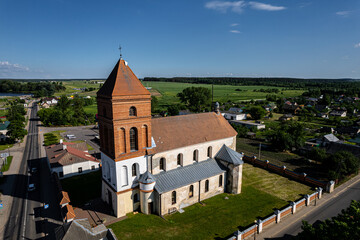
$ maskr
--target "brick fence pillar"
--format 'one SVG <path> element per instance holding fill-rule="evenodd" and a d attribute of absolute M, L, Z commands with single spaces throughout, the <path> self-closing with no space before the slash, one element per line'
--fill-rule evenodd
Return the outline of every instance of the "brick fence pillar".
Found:
<path fill-rule="evenodd" d="M 302 179 L 305 183 L 305 181 L 307 174 L 306 173 L 302 173 Z"/>
<path fill-rule="evenodd" d="M 268 170 L 269 160 L 264 161 L 266 162 L 266 170 L 267 168 Z"/>
<path fill-rule="evenodd" d="M 263 221 L 260 219 L 258 219 L 257 222 L 257 227 L 258 225 L 257 230 L 258 230 L 257 232 L 259 235 L 262 231 L 263 227 Z"/>
<path fill-rule="evenodd" d="M 238 230 L 239 231 L 234 232 L 235 239 L 237 240 L 241 240 L 242 238 L 242 232 Z"/>
<path fill-rule="evenodd" d="M 282 174 L 285 175 L 286 166 L 282 166 Z"/>
<path fill-rule="evenodd" d="M 279 223 L 281 219 L 281 214 L 280 210 L 275 210 L 274 212 L 276 216 L 276 223 Z"/>
<path fill-rule="evenodd" d="M 330 181 L 327 186 L 326 189 L 327 192 L 329 193 L 333 192 L 335 183 L 334 181 Z"/>
<path fill-rule="evenodd" d="M 322 192 L 323 190 L 320 186 L 318 189 L 318 199 L 321 199 L 322 196 Z"/>
<path fill-rule="evenodd" d="M 296 203 L 295 202 L 291 202 L 290 205 L 292 208 L 292 214 L 295 214 L 296 212 Z"/>
<path fill-rule="evenodd" d="M 307 207 L 308 206 L 310 205 L 310 196 L 306 194 L 304 197 L 305 197 L 305 201 Z"/>

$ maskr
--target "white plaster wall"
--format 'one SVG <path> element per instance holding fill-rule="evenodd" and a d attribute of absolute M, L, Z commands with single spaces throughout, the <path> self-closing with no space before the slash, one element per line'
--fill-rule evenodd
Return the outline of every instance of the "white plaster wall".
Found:
<path fill-rule="evenodd" d="M 176 208 L 178 211 L 180 208 L 184 208 L 198 202 L 224 192 L 225 180 L 224 172 L 223 174 L 218 175 L 200 181 L 200 199 L 199 196 L 199 182 L 194 183 L 165 193 L 161 194 L 161 214 L 164 215 L 169 213 L 169 209 Z M 176 190 L 176 197 L 177 199 L 175 204 L 172 204 L 172 192 Z M 193 197 L 189 198 L 189 191 L 192 184 L 194 187 L 194 192 Z M 209 191 L 205 193 L 205 181 L 209 179 Z M 223 175 L 223 182 L 222 186 L 219 186 L 219 175 Z"/>
<path fill-rule="evenodd" d="M 63 178 L 65 178 L 77 175 L 89 173 L 90 171 L 94 171 L 99 170 L 99 163 L 91 161 L 85 161 L 85 162 L 70 164 L 72 165 L 68 165 L 61 167 L 52 168 L 51 171 L 57 173 L 60 179 L 59 173 L 62 172 L 63 172 L 64 176 Z M 81 167 L 82 167 L 82 173 L 79 173 L 77 169 Z M 95 170 L 91 170 L 92 165 L 93 166 L 95 166 Z"/>
<path fill-rule="evenodd" d="M 208 159 L 207 153 L 209 145 L 212 146 L 212 157 L 214 157 L 219 150 L 224 144 L 234 150 L 236 146 L 236 139 L 237 138 L 233 137 L 212 141 L 207 142 L 189 146 L 168 151 L 155 154 L 152 158 L 152 174 L 156 174 L 160 173 L 160 169 L 159 164 L 161 158 L 164 157 L 166 160 L 165 167 L 165 171 L 169 171 L 178 167 L 177 162 L 177 157 L 179 153 L 183 153 L 183 166 L 189 165 L 194 163 L 193 160 L 193 153 L 196 148 L 199 152 L 198 156 L 199 161 L 203 161 Z"/>
<path fill-rule="evenodd" d="M 246 114 L 239 114 L 225 113 L 224 116 L 225 119 L 230 120 L 243 120 L 247 119 L 246 116 Z"/>
<path fill-rule="evenodd" d="M 141 174 L 145 173 L 147 169 L 147 161 L 146 156 L 137 157 L 116 162 L 110 158 L 106 155 L 102 153 L 101 156 L 102 162 L 109 166 L 110 170 L 111 180 L 111 184 L 116 190 L 118 192 L 129 189 L 129 188 L 133 188 L 138 186 L 138 181 L 137 181 Z M 132 166 L 134 163 L 138 163 L 138 175 L 135 177 L 132 176 Z M 123 173 L 122 168 L 125 166 L 127 169 L 127 175 L 126 177 L 127 181 L 124 181 L 124 176 L 122 176 Z M 108 178 L 105 167 L 103 170 L 103 177 L 107 180 Z"/>

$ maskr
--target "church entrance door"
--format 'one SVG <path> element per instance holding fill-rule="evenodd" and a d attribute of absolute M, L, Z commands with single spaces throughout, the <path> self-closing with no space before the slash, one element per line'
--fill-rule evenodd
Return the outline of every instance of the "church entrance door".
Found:
<path fill-rule="evenodd" d="M 152 214 L 152 212 L 153 202 L 149 202 L 148 205 L 148 214 Z"/>

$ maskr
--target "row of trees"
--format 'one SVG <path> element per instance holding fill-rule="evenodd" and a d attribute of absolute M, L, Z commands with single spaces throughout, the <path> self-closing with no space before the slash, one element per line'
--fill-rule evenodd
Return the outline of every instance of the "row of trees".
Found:
<path fill-rule="evenodd" d="M 35 97 L 43 97 L 47 96 L 50 97 L 56 92 L 65 90 L 65 86 L 63 86 L 62 82 L 23 82 L 11 80 L 3 80 L 1 81 L 0 82 L 0 92 L 13 93 L 33 93 Z"/>
<path fill-rule="evenodd" d="M 62 95 L 59 100 L 56 106 L 52 108 L 42 109 L 38 111 L 38 115 L 45 126 L 55 126 L 70 125 L 74 126 L 83 125 L 87 125 L 95 122 L 95 117 L 91 114 L 87 114 L 84 110 L 84 106 L 91 105 L 94 103 L 94 99 L 84 99 L 77 95 L 75 95 L 73 99 L 70 101 L 66 95 Z"/>
<path fill-rule="evenodd" d="M 300 240 L 306 240 L 313 239 L 322 240 L 339 239 L 356 240 L 360 239 L 360 201 L 353 200 L 348 208 L 342 210 L 340 215 L 324 221 L 319 221 L 317 225 L 312 225 L 303 220 L 302 231 L 294 238 Z"/>
<path fill-rule="evenodd" d="M 25 124 L 26 120 L 24 115 L 26 115 L 26 111 L 23 104 L 22 104 L 19 99 L 14 101 L 10 102 L 10 106 L 8 110 L 6 115 L 7 119 L 10 123 L 7 129 L 8 129 L 7 135 L 9 136 L 9 139 L 11 143 L 13 143 L 19 140 L 22 140 L 27 133 L 27 131 L 25 128 Z"/>

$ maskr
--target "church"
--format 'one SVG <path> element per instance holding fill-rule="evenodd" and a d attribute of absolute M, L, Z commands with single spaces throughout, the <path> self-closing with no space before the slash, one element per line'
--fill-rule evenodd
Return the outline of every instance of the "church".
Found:
<path fill-rule="evenodd" d="M 157 214 L 161 216 L 179 211 L 188 206 L 224 192 L 235 194 L 241 193 L 242 177 L 243 154 L 236 152 L 236 132 L 220 113 L 218 104 L 213 112 L 158 118 L 151 118 L 151 95 L 132 71 L 125 60 L 120 58 L 107 79 L 97 93 L 98 115 L 102 169 L 102 200 L 110 206 L 116 217 L 121 217 L 130 212 L 139 211 L 145 214 Z"/>

